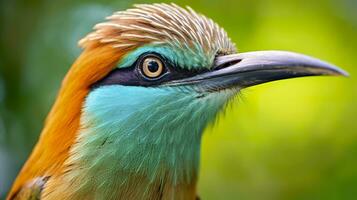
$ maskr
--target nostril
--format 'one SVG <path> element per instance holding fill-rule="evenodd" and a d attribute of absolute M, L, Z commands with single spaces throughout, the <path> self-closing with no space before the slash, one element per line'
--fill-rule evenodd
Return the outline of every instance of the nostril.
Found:
<path fill-rule="evenodd" d="M 214 70 L 219 70 L 227 67 L 232 66 L 236 64 L 237 64 L 243 60 L 241 59 L 235 59 L 230 61 L 229 61 L 215 67 Z"/>

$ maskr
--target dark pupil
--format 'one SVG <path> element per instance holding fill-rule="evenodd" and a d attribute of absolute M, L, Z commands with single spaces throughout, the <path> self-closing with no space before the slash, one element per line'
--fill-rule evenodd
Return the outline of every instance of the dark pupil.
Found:
<path fill-rule="evenodd" d="M 154 72 L 158 71 L 159 69 L 159 65 L 157 61 L 151 61 L 148 63 L 148 67 L 149 71 Z"/>

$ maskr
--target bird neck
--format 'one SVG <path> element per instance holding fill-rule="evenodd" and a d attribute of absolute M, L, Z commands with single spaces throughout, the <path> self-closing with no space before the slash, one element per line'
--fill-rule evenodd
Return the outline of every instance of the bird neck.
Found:
<path fill-rule="evenodd" d="M 76 136 L 78 132 L 80 121 L 81 110 L 85 98 L 88 94 L 91 84 L 103 78 L 113 68 L 124 52 L 114 51 L 110 46 L 98 45 L 86 49 L 75 62 L 67 74 L 63 82 L 57 98 L 47 118 L 39 140 L 15 181 L 9 195 L 15 194 L 20 188 L 38 177 L 43 177 L 52 176 L 51 181 L 56 179 L 53 177 L 59 176 L 63 173 L 65 161 L 69 158 L 69 150 L 75 141 Z M 50 188 L 46 186 L 50 191 L 55 190 L 55 188 Z"/>
<path fill-rule="evenodd" d="M 112 195 L 123 197 L 133 197 L 140 199 L 148 195 L 154 197 L 158 195 L 165 196 L 189 195 L 193 197 L 198 172 L 201 137 L 203 131 L 206 126 L 214 117 L 223 104 L 217 103 L 217 99 L 200 99 L 194 94 L 190 95 L 176 89 L 171 89 L 118 86 L 108 86 L 94 90 L 90 93 L 86 100 L 81 120 L 82 129 L 79 134 L 76 143 L 71 150 L 71 155 L 67 165 L 71 167 L 67 181 L 80 187 L 71 187 L 73 195 L 84 195 L 94 190 L 98 196 L 110 199 Z M 219 102 L 226 102 L 222 98 Z"/>

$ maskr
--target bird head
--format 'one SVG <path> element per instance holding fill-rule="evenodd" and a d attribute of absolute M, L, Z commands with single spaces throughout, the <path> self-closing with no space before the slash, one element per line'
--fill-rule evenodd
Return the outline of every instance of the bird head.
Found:
<path fill-rule="evenodd" d="M 237 53 L 236 49 L 225 31 L 209 18 L 197 13 L 190 8 L 184 9 L 174 4 L 155 4 L 151 5 L 137 5 L 131 9 L 114 13 L 107 21 L 96 25 L 94 31 L 81 40 L 79 44 L 85 49 L 72 67 L 65 79 L 57 101 L 49 116 L 42 136 L 38 145 L 37 152 L 45 151 L 41 144 L 48 143 L 58 146 L 56 150 L 48 150 L 48 157 L 35 157 L 31 159 L 43 159 L 45 163 L 51 157 L 58 157 L 57 165 L 52 163 L 52 168 L 60 176 L 62 171 L 66 171 L 68 185 L 78 182 L 76 189 L 70 191 L 99 191 L 93 182 L 100 183 L 101 188 L 112 188 L 113 184 L 120 185 L 128 185 L 121 191 L 127 191 L 134 186 L 136 191 L 142 184 L 145 191 L 152 191 L 149 188 L 167 181 L 171 186 L 194 185 L 197 175 L 202 132 L 205 128 L 225 106 L 230 99 L 238 94 L 244 88 L 276 80 L 306 76 L 327 75 L 348 75 L 344 71 L 330 64 L 308 56 L 284 51 L 260 51 L 244 53 Z M 55 179 L 49 180 L 54 191 L 67 184 L 55 185 Z M 111 195 L 107 189 L 102 195 Z M 117 183 L 112 180 L 114 176 Z"/>
<path fill-rule="evenodd" d="M 280 51 L 263 51 L 243 53 L 236 53 L 236 49 L 225 31 L 210 19 L 197 13 L 190 8 L 184 9 L 176 5 L 155 4 L 153 5 L 138 5 L 134 8 L 114 13 L 106 22 L 97 24 L 93 32 L 80 41 L 80 45 L 85 48 L 94 48 L 99 45 L 109 45 L 113 51 L 117 51 L 121 54 L 116 63 L 106 75 L 91 85 L 91 89 L 83 104 L 82 126 L 84 130 L 80 132 L 79 141 L 73 150 L 92 153 L 73 156 L 72 161 L 81 160 L 91 166 L 108 161 L 117 161 L 111 170 L 118 168 L 131 173 L 138 173 L 149 177 L 150 181 L 167 178 L 174 183 L 189 183 L 196 179 L 199 157 L 201 136 L 204 129 L 224 107 L 241 89 L 266 82 L 295 77 L 322 75 L 345 75 L 346 73 L 332 65 L 314 58 L 295 53 Z M 101 146 L 100 152 L 92 151 Z M 95 166 L 88 169 L 97 169 Z"/>

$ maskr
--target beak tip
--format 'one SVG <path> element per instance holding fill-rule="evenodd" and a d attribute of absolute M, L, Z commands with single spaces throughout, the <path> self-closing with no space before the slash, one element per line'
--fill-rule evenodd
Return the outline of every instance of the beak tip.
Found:
<path fill-rule="evenodd" d="M 342 68 L 335 67 L 334 68 L 331 73 L 330 75 L 335 76 L 339 76 L 348 77 L 346 78 L 350 77 L 349 73 L 347 71 L 340 69 Z"/>
<path fill-rule="evenodd" d="M 340 74 L 340 75 L 345 77 L 348 78 L 350 77 L 350 75 L 347 71 L 343 71 L 343 69 Z"/>

